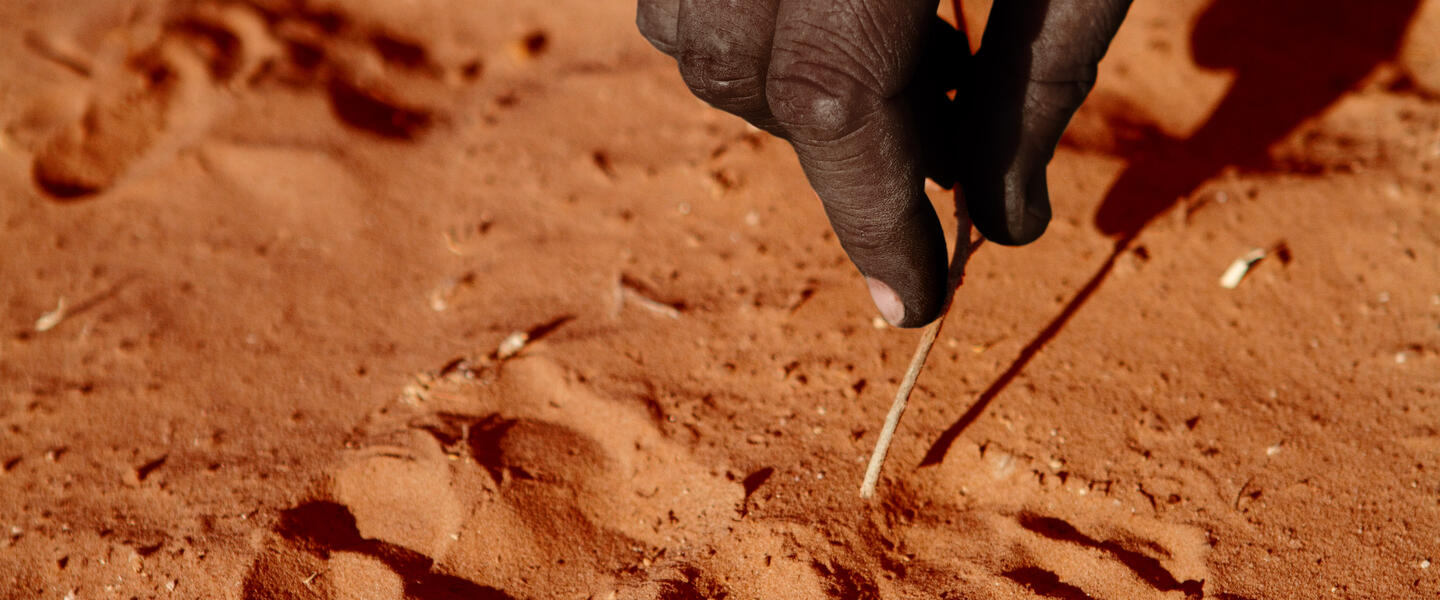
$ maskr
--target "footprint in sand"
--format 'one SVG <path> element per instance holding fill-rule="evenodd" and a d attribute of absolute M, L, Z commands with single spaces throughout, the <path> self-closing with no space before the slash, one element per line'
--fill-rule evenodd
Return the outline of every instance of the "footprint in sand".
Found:
<path fill-rule="evenodd" d="M 212 123 L 236 102 L 235 92 L 265 81 L 313 89 L 326 94 L 335 118 L 349 127 L 386 138 L 411 141 L 439 122 L 454 91 L 478 79 L 482 65 L 471 47 L 397 30 L 406 25 L 426 33 L 437 27 L 434 23 L 336 11 L 339 7 L 212 2 L 181 6 L 176 13 L 164 15 L 152 40 L 140 39 L 147 29 L 130 23 L 111 36 L 139 49 L 114 66 L 94 65 L 61 39 L 35 35 L 29 47 L 39 55 L 87 78 L 91 91 L 78 119 L 40 135 L 43 141 L 36 144 L 31 173 L 37 187 L 53 198 L 72 199 L 100 194 L 129 178 L 167 164 L 175 155 L 206 137 Z M 29 112 L 44 116 L 44 106 Z"/>
<path fill-rule="evenodd" d="M 166 163 L 177 153 L 202 138 L 226 102 L 219 85 L 250 78 L 278 54 L 278 45 L 264 34 L 265 26 L 261 15 L 240 5 L 205 5 L 166 23 L 156 38 L 112 68 L 83 69 L 82 73 L 90 76 L 93 91 L 79 119 L 53 133 L 36 150 L 31 172 L 38 187 L 55 198 L 74 198 L 101 193 L 129 176 Z M 62 44 L 57 41 L 31 45 L 45 56 L 44 48 Z M 135 44 L 131 32 L 125 31 L 119 37 Z"/>
<path fill-rule="evenodd" d="M 1003 572 L 1003 576 L 1042 595 L 1060 598 L 1083 597 L 1181 598 L 1198 600 L 1204 596 L 1203 538 L 1186 535 L 1186 528 L 1152 522 L 1142 523 L 1118 521 L 1097 523 L 1087 532 L 1061 518 L 1032 513 L 1022 513 L 1013 518 L 1026 533 L 1013 532 L 1017 555 L 1023 563 Z"/>
<path fill-rule="evenodd" d="M 348 508 L 355 520 L 357 531 L 362 538 L 383 541 L 434 559 L 442 559 L 457 535 L 465 513 L 459 499 L 450 486 L 450 472 L 438 446 L 417 439 L 410 447 L 421 447 L 419 451 L 401 447 L 376 446 L 359 453 L 334 475 L 332 494 L 337 503 Z"/>
<path fill-rule="evenodd" d="M 695 461 L 688 450 L 664 436 L 644 402 L 610 398 L 595 393 L 562 367 L 544 358 L 522 358 L 506 362 L 497 379 L 464 400 L 432 402 L 434 410 L 412 422 L 461 451 L 490 492 L 475 499 L 476 509 L 464 526 L 458 548 L 445 562 L 457 572 L 471 573 L 525 596 L 545 595 L 559 587 L 581 595 L 617 593 L 621 597 L 643 597 L 652 593 L 678 593 L 674 589 L 708 585 L 676 574 L 690 567 L 681 557 L 665 557 L 660 549 L 684 546 L 683 532 L 698 523 L 729 522 L 743 499 L 743 487 Z M 548 580 L 547 588 L 526 583 L 537 577 Z"/>
<path fill-rule="evenodd" d="M 39 148 L 32 167 L 33 178 L 40 189 L 57 198 L 73 198 L 99 193 L 113 186 L 136 165 L 154 161 L 156 153 L 167 139 L 180 132 L 202 130 L 209 118 L 205 92 L 205 71 L 200 59 L 174 44 L 163 44 L 153 52 L 132 60 L 133 66 L 142 72 L 128 74 L 111 86 L 101 88 L 78 121 L 60 130 Z"/>
<path fill-rule="evenodd" d="M 913 559 L 909 568 L 935 567 L 951 572 L 970 572 L 978 575 L 958 592 L 964 597 L 995 597 L 997 591 L 1004 590 L 1003 597 L 1082 598 L 1130 598 L 1190 600 L 1204 599 L 1209 541 L 1205 531 L 1193 525 L 1169 522 L 1140 510 L 1132 510 L 1109 492 L 1109 482 L 1089 483 L 1077 477 L 1058 478 L 1044 462 L 1016 455 L 991 446 L 985 453 L 953 452 L 938 471 L 923 474 L 936 480 L 903 502 L 926 506 L 916 512 L 916 521 L 896 533 L 898 542 Z M 965 505 L 954 505 L 956 497 L 967 497 Z"/>
<path fill-rule="evenodd" d="M 285 511 L 246 579 L 246 598 L 293 597 L 341 598 L 352 589 L 384 589 L 386 598 L 487 598 L 542 597 L 561 589 L 576 597 L 653 598 L 705 598 L 724 591 L 681 557 L 666 557 L 663 548 L 683 547 L 679 524 L 730 523 L 743 500 L 743 486 L 707 469 L 662 434 L 643 405 L 601 397 L 579 383 L 565 369 L 545 359 L 523 357 L 508 361 L 486 386 L 440 379 L 419 402 L 399 401 L 376 412 L 354 432 L 361 450 L 348 452 L 318 499 Z"/>
<path fill-rule="evenodd" d="M 503 591 L 448 574 L 437 567 L 455 543 L 467 511 L 453 487 L 450 462 L 435 439 L 417 430 L 397 432 L 386 441 L 349 454 L 331 480 L 323 499 L 305 503 L 283 512 L 261 555 L 254 561 L 243 588 L 245 598 L 341 598 L 510 599 Z"/>

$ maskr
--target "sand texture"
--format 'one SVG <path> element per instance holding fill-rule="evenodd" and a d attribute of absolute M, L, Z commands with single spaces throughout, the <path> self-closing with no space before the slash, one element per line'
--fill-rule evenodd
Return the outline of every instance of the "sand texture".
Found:
<path fill-rule="evenodd" d="M 874 501 L 856 494 L 867 456 L 919 334 L 882 326 L 787 145 L 693 99 L 670 61 L 637 35 L 632 1 L 361 0 L 11 1 L 0 8 L 0 599 L 819 599 L 1262 599 L 1440 597 L 1440 425 L 1440 98 L 1435 65 L 1439 2 L 1166 1 L 1137 3 L 1048 171 L 1056 218 L 1043 240 L 1025 248 L 980 247 L 901 423 Z M 1229 264 L 1258 247 L 1266 253 L 1231 290 L 1218 283 Z M 941 215 L 953 212 L 948 192 L 931 190 Z"/>

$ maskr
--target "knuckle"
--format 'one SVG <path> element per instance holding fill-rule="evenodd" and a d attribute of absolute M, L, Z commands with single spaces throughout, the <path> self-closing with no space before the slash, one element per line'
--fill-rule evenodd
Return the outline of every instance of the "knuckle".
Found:
<path fill-rule="evenodd" d="M 712 104 L 723 107 L 728 104 L 759 96 L 762 92 L 762 64 L 745 53 L 721 51 L 711 48 L 691 45 L 681 49 L 677 58 L 682 78 L 689 89 L 698 97 Z"/>
<path fill-rule="evenodd" d="M 819 142 L 833 142 L 852 134 L 862 126 L 866 116 L 878 108 L 879 98 L 853 75 L 854 69 L 829 61 L 796 61 L 772 70 L 766 84 L 766 93 L 772 113 L 780 124 L 794 137 Z"/>

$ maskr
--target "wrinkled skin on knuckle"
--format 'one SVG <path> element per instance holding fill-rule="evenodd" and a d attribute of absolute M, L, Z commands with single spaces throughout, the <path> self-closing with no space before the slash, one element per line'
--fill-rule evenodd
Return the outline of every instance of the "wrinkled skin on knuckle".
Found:
<path fill-rule="evenodd" d="M 866 115 L 874 111 L 878 100 L 843 66 L 827 62 L 804 61 L 787 63 L 784 67 L 772 70 L 766 84 L 766 92 L 772 112 L 779 123 L 790 135 L 793 140 L 809 143 L 830 143 L 842 139 L 855 132 L 862 124 Z"/>
<path fill-rule="evenodd" d="M 762 70 L 764 65 L 760 59 L 741 53 L 719 49 L 711 45 L 695 44 L 682 49 L 677 57 L 682 78 L 693 94 L 710 104 L 722 109 L 755 98 L 764 92 Z"/>
<path fill-rule="evenodd" d="M 878 96 L 889 98 L 898 95 L 911 82 L 925 37 L 925 22 L 935 14 L 936 4 L 921 1 L 877 2 L 869 0 L 853 0 L 851 10 L 855 16 L 856 39 L 854 43 L 859 54 L 865 57 L 866 74 Z"/>
<path fill-rule="evenodd" d="M 844 65 L 849 74 L 879 97 L 889 98 L 899 94 L 910 81 L 925 39 L 926 25 L 934 17 L 937 3 L 924 0 L 832 0 L 828 2 L 808 2 L 806 9 L 798 12 L 794 22 L 786 24 L 797 54 L 823 54 Z"/>

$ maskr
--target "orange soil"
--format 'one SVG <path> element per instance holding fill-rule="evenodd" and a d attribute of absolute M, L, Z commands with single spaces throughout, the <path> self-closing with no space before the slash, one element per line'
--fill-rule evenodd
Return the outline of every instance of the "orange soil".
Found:
<path fill-rule="evenodd" d="M 1405 28 L 1440 22 L 1437 4 L 1373 3 L 1357 15 L 1293 2 L 1138 2 L 1050 170 L 1057 220 L 1043 240 L 1023 249 L 981 248 L 906 415 L 874 502 L 856 496 L 865 459 L 918 334 L 882 327 L 786 146 L 691 98 L 670 63 L 632 30 L 633 2 L 294 1 L 116 2 L 0 3 L 0 409 L 0 598 L 1229 598 L 1436 598 L 1440 588 L 1440 431 L 1440 108 L 1427 34 Z M 1271 251 L 1235 290 L 1216 285 L 1227 264 L 1256 246 Z M 516 330 L 532 337 L 513 357 L 495 351 Z M 63 318 L 35 327 L 63 299 Z"/>

